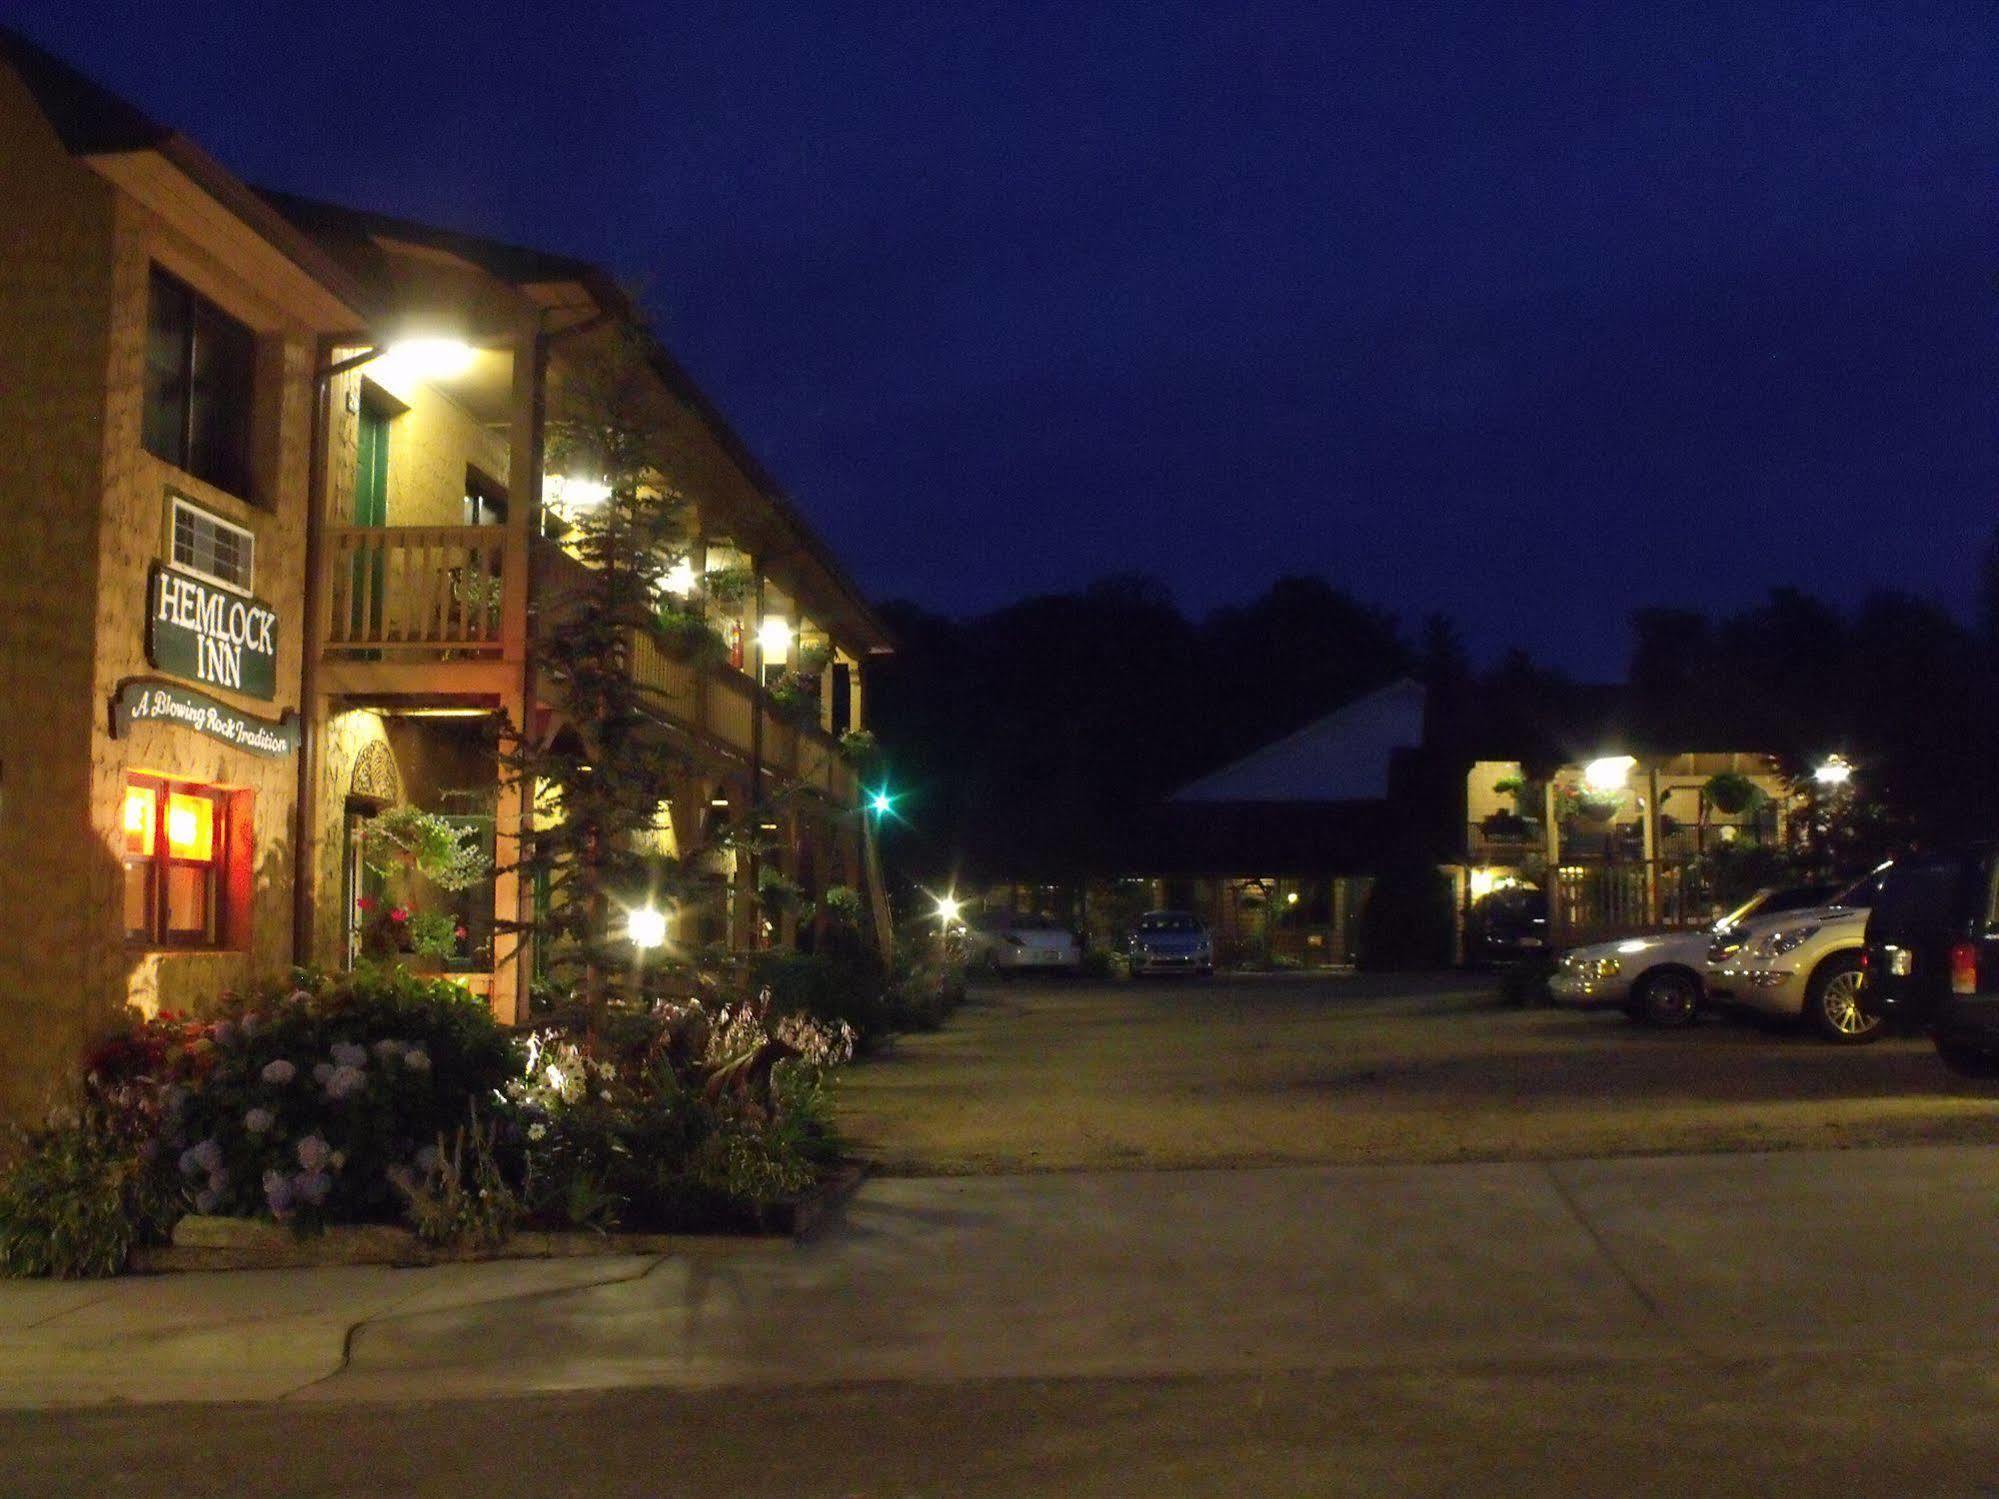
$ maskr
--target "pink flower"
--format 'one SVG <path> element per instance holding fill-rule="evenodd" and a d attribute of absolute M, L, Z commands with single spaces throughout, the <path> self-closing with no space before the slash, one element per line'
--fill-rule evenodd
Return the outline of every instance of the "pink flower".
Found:
<path fill-rule="evenodd" d="M 410 914 L 408 908 L 399 905 L 391 908 L 388 915 L 391 922 L 400 924 L 406 922 Z"/>

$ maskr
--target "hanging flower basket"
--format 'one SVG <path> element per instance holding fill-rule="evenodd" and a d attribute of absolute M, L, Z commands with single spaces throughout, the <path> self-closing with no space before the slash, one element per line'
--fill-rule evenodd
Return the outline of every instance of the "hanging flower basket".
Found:
<path fill-rule="evenodd" d="M 1492 841 L 1512 843 L 1528 841 L 1532 829 L 1526 818 L 1515 812 L 1499 811 L 1490 814 L 1481 821 L 1480 828 L 1483 835 Z"/>
<path fill-rule="evenodd" d="M 1711 777 L 1703 788 L 1703 795 L 1709 804 L 1724 815 L 1738 816 L 1754 807 L 1763 797 L 1761 790 L 1747 776 L 1734 772 L 1724 772 Z"/>

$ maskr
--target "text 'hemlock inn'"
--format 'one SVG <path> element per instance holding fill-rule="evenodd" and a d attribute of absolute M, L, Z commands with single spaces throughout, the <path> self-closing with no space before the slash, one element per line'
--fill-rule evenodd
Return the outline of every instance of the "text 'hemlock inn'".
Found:
<path fill-rule="evenodd" d="M 558 595 L 581 564 L 563 548 L 564 509 L 590 503 L 588 482 L 542 471 L 548 396 L 574 353 L 638 320 L 606 273 L 583 262 L 246 187 L 195 147 L 4 28 L 0 32 L 0 245 L 0 890 L 18 922 L 0 957 L 0 1118 L 29 1118 L 92 1042 L 137 1010 L 185 1009 L 295 962 L 337 967 L 356 958 L 371 875 L 358 852 L 367 821 L 406 804 L 452 817 L 476 832 L 499 872 L 464 892 L 439 892 L 459 932 L 447 969 L 510 1021 L 524 1018 L 530 954 L 509 931 L 535 898 L 508 870 L 533 813 L 492 760 L 496 715 L 544 739 L 564 732 L 560 705 L 536 693 L 530 650 L 537 598 Z M 658 730 L 696 767 L 663 810 L 657 838 L 692 849 L 716 820 L 791 787 L 772 858 L 806 890 L 862 883 L 855 772 L 838 755 L 837 734 L 861 727 L 862 665 L 888 643 L 861 594 L 682 370 L 654 344 L 646 363 L 675 415 L 697 569 L 748 578 L 737 602 L 709 607 L 729 656 L 715 665 L 637 649 L 632 668 L 655 705 Z M 757 946 L 764 936 L 745 867 L 717 854 L 711 904 L 678 913 L 681 939 Z M 815 721 L 776 711 L 764 687 L 796 652 L 825 660 Z"/>

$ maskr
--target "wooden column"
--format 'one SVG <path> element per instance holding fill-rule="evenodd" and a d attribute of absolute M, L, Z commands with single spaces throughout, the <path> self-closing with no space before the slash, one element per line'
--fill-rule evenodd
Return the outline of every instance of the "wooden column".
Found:
<path fill-rule="evenodd" d="M 1646 869 L 1646 916 L 1648 925 L 1656 926 L 1661 921 L 1659 867 L 1659 772 L 1655 765 L 1648 770 L 1646 802 L 1642 819 L 1642 848 Z"/>
<path fill-rule="evenodd" d="M 548 347 L 538 310 L 523 316 L 513 341 L 509 439 L 508 507 L 504 530 L 500 619 L 502 658 L 508 669 L 498 709 L 523 747 L 534 742 L 536 696 L 529 631 L 533 538 L 538 528 L 542 499 L 543 434 Z M 531 939 L 523 928 L 532 916 L 532 883 L 516 868 L 532 836 L 532 788 L 517 777 L 501 776 L 495 815 L 496 843 L 494 977 L 491 1004 L 497 1018 L 508 1025 L 526 1022 L 533 961 Z"/>
<path fill-rule="evenodd" d="M 1561 875 L 1561 849 L 1555 779 L 1551 776 L 1544 784 L 1544 852 L 1546 868 L 1549 947 L 1551 952 L 1560 948 L 1564 941 Z"/>

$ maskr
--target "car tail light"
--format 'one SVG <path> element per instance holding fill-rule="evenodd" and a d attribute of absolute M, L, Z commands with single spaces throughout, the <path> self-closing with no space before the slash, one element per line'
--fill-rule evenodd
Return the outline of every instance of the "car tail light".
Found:
<path fill-rule="evenodd" d="M 1864 948 L 1860 951 L 1858 960 L 1861 971 L 1865 974 L 1871 967 L 1871 959 L 1868 950 Z"/>
<path fill-rule="evenodd" d="M 1967 942 L 1954 945 L 1950 953 L 1951 990 L 1954 994 L 1969 995 L 1977 992 L 1977 950 L 1974 944 Z"/>

